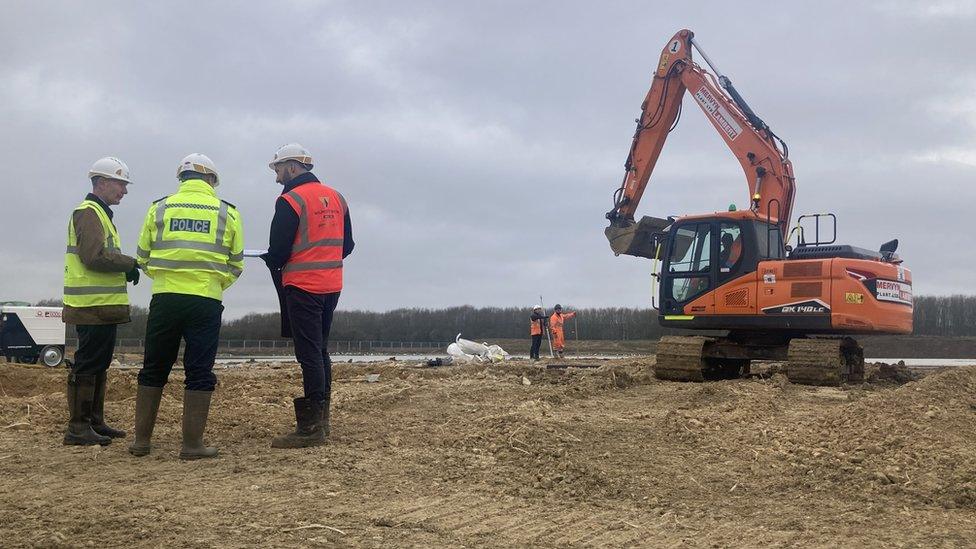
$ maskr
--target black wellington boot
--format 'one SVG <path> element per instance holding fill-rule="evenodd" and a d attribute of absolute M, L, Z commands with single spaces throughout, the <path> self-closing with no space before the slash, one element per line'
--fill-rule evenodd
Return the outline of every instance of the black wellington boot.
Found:
<path fill-rule="evenodd" d="M 127 432 L 108 426 L 104 420 L 104 408 L 105 396 L 107 388 L 107 372 L 102 372 L 95 375 L 95 387 L 93 399 L 92 418 L 92 429 L 100 435 L 112 438 L 124 438 Z"/>
<path fill-rule="evenodd" d="M 183 442 L 179 457 L 184 460 L 191 460 L 216 457 L 218 453 L 218 448 L 205 446 L 203 442 L 203 435 L 206 427 L 211 401 L 212 391 L 203 391 L 185 390 L 184 395 L 183 424 Z"/>
<path fill-rule="evenodd" d="M 92 410 L 94 401 L 95 375 L 83 375 L 69 374 L 67 384 L 67 399 L 70 416 L 66 432 L 63 441 L 63 445 L 106 445 L 111 442 L 111 438 L 97 433 L 92 429 Z"/>
<path fill-rule="evenodd" d="M 317 401 L 305 398 L 295 398 L 294 403 L 297 427 L 294 432 L 274 438 L 271 445 L 272 448 L 302 448 L 321 445 L 325 443 L 325 433 L 322 427 L 323 410 L 323 401 Z"/>

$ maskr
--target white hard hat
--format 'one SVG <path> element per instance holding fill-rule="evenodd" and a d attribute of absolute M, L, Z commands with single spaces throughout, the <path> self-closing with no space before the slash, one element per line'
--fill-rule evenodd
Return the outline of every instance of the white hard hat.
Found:
<path fill-rule="evenodd" d="M 535 305 L 533 308 L 533 310 L 541 310 L 544 308 L 540 305 Z"/>
<path fill-rule="evenodd" d="M 119 180 L 127 183 L 131 183 L 129 179 L 129 169 L 123 161 L 114 157 L 105 157 L 96 161 L 91 167 L 88 173 L 89 179 L 98 176 Z"/>
<path fill-rule="evenodd" d="M 211 174 L 215 176 L 214 186 L 216 187 L 219 183 L 219 175 L 213 161 L 208 157 L 200 153 L 192 153 L 183 158 L 177 170 L 177 178 L 186 171 L 191 171 L 203 174 Z"/>
<path fill-rule="evenodd" d="M 297 143 L 291 143 L 283 146 L 278 149 L 275 154 L 273 159 L 268 165 L 273 171 L 275 164 L 288 160 L 294 160 L 306 165 L 313 166 L 313 161 L 310 152 L 301 145 Z"/>

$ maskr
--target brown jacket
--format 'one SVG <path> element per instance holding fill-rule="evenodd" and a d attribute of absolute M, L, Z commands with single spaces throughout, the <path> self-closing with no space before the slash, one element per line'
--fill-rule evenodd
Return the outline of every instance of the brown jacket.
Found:
<path fill-rule="evenodd" d="M 73 212 L 73 221 L 78 242 L 78 254 L 82 263 L 90 270 L 102 272 L 128 272 L 136 266 L 136 260 L 132 257 L 105 248 L 105 234 L 97 214 L 88 208 Z M 65 305 L 63 309 L 63 322 L 76 325 L 101 325 L 126 323 L 130 321 L 130 309 L 128 305 L 108 305 L 88 307 L 73 307 Z"/>

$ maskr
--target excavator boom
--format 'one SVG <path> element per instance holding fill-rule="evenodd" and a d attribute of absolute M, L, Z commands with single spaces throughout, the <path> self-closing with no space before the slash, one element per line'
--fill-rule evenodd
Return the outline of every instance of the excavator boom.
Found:
<path fill-rule="evenodd" d="M 684 94 L 688 91 L 739 162 L 744 172 L 749 192 L 750 209 L 756 214 L 777 224 L 783 235 L 787 234 L 795 193 L 795 182 L 787 147 L 749 107 L 727 77 L 718 72 L 694 40 L 694 34 L 689 30 L 681 30 L 673 36 L 663 50 L 650 88 L 642 105 L 642 111 L 625 165 L 624 180 L 614 196 L 614 207 L 606 216 L 612 222 L 606 232 L 612 248 L 617 253 L 650 257 L 648 243 L 643 239 L 649 231 L 662 225 L 662 221 L 646 217 L 640 225 L 635 222 L 634 215 L 668 136 L 678 119 Z M 692 58 L 692 47 L 698 50 L 715 72 L 719 74 L 717 78 L 695 63 Z"/>

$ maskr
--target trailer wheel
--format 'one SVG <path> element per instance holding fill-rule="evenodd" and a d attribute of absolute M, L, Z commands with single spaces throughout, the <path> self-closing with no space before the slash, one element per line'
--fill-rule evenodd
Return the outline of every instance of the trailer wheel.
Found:
<path fill-rule="evenodd" d="M 64 360 L 64 351 L 58 346 L 51 345 L 45 347 L 41 350 L 40 357 L 46 367 L 56 367 L 62 364 Z"/>

